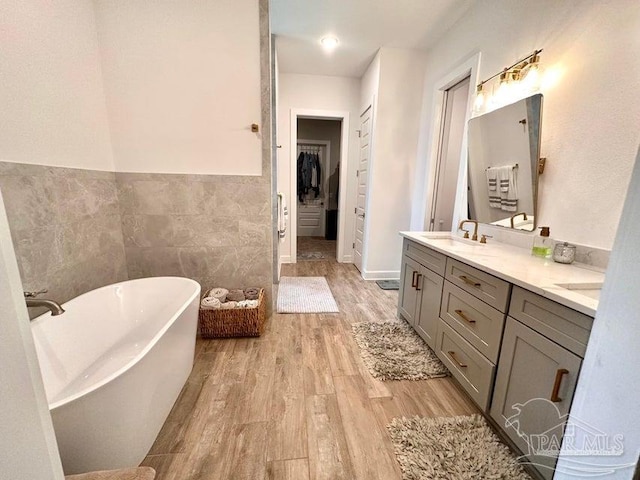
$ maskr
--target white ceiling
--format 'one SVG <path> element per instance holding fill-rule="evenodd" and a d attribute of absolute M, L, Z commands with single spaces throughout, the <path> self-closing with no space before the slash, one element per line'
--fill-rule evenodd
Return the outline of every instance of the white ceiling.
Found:
<path fill-rule="evenodd" d="M 271 20 L 272 32 L 277 35 L 277 46 L 279 67 L 282 72 L 355 77 L 361 77 L 378 49 L 382 46 L 404 48 L 427 49 L 467 11 L 476 0 L 271 0 Z M 330 55 L 321 48 L 320 39 L 327 35 L 336 36 L 341 43 Z"/>

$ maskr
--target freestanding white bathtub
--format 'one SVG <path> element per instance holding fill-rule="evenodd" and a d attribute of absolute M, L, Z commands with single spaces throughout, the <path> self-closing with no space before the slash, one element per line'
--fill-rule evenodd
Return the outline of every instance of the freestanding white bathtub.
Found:
<path fill-rule="evenodd" d="M 71 474 L 138 465 L 149 451 L 193 367 L 200 287 L 198 283 L 190 279 L 174 277 L 157 277 L 128 281 L 103 287 L 77 297 L 64 304 L 65 314 L 52 317 L 49 312 L 32 321 L 32 330 L 65 474 Z"/>

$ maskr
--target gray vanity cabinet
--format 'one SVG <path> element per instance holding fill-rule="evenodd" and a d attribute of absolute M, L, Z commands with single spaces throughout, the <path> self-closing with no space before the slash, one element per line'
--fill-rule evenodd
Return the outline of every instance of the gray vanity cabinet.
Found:
<path fill-rule="evenodd" d="M 537 466 L 538 471 L 546 478 L 552 478 L 556 460 L 555 456 L 543 455 L 535 455 L 535 450 L 548 439 L 554 447 L 559 447 L 562 439 L 566 419 L 572 400 L 582 359 L 536 331 L 508 316 L 504 334 L 490 413 L 492 417 L 519 448 L 534 463 L 548 468 Z M 530 450 L 530 444 L 534 450 Z"/>
<path fill-rule="evenodd" d="M 415 326 L 415 321 L 417 301 L 420 292 L 415 287 L 416 277 L 422 266 L 417 262 L 405 254 L 402 259 L 401 274 L 401 282 L 399 294 L 398 313 L 411 324 Z"/>
<path fill-rule="evenodd" d="M 405 240 L 403 247 L 403 252 L 401 272 L 401 282 L 399 294 L 398 313 L 413 326 L 416 331 L 432 349 L 435 348 L 435 340 L 440 308 L 440 302 L 444 280 L 442 276 L 444 272 L 446 257 L 430 249 Z"/>
<path fill-rule="evenodd" d="M 443 288 L 444 279 L 435 273 L 423 267 L 420 272 L 420 276 L 417 283 L 417 288 L 420 293 L 417 313 L 414 327 L 418 333 L 432 349 L 435 349 L 436 335 L 438 324 L 441 297 Z"/>
<path fill-rule="evenodd" d="M 435 352 L 461 386 L 479 406 L 493 418 L 499 427 L 529 459 L 544 478 L 552 478 L 557 457 L 548 451 L 560 448 L 579 372 L 591 331 L 593 318 L 479 269 L 405 238 L 403 245 L 402 273 L 398 311 Z M 535 455 L 541 446 L 545 455 Z M 550 445 L 541 445 L 547 439 Z"/>

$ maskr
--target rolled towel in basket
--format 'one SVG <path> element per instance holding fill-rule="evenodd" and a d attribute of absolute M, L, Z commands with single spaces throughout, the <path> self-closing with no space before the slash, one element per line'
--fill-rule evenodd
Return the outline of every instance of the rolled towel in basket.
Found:
<path fill-rule="evenodd" d="M 229 302 L 221 303 L 220 308 L 223 309 L 232 309 L 237 308 L 237 302 L 233 301 L 227 301 Z"/>
<path fill-rule="evenodd" d="M 246 300 L 258 300 L 259 296 L 260 289 L 258 288 L 248 288 L 244 290 L 244 293 Z"/>
<path fill-rule="evenodd" d="M 256 308 L 258 305 L 258 300 L 245 300 L 237 303 L 238 308 Z"/>
<path fill-rule="evenodd" d="M 237 290 L 231 290 L 227 293 L 226 297 L 227 301 L 231 301 L 236 302 L 245 300 L 245 295 L 243 291 L 244 290 L 235 289 Z"/>
<path fill-rule="evenodd" d="M 219 309 L 221 305 L 221 304 L 220 300 L 214 297 L 206 297 L 201 300 L 201 304 L 200 305 L 202 309 L 211 310 Z"/>
<path fill-rule="evenodd" d="M 216 287 L 217 288 L 213 288 L 207 293 L 206 297 L 212 297 L 217 299 L 222 303 L 224 303 L 227 299 L 227 295 L 229 292 L 228 290 L 224 288 Z"/>

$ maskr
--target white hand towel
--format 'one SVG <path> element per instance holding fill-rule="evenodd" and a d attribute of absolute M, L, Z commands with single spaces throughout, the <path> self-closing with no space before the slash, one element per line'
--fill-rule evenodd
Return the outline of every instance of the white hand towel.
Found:
<path fill-rule="evenodd" d="M 221 309 L 233 309 L 237 307 L 237 302 L 233 301 L 229 301 L 229 302 L 222 303 L 220 306 Z"/>
<path fill-rule="evenodd" d="M 500 194 L 497 188 L 498 176 L 498 168 L 494 167 L 488 167 L 485 172 L 486 172 L 489 203 L 489 207 L 500 209 L 501 207 L 501 199 Z"/>
<path fill-rule="evenodd" d="M 497 168 L 492 167 L 488 167 L 485 171 L 486 173 L 487 181 L 487 185 L 489 192 L 492 192 L 497 190 Z"/>
<path fill-rule="evenodd" d="M 207 293 L 206 297 L 212 297 L 217 299 L 221 302 L 219 303 L 223 303 L 226 301 L 226 297 L 229 292 L 227 289 L 219 287 L 215 287 L 217 288 L 213 288 Z"/>
<path fill-rule="evenodd" d="M 500 206 L 501 210 L 509 212 L 517 212 L 518 208 L 518 198 L 517 175 L 518 168 L 514 166 L 506 166 L 500 168 L 498 175 L 500 187 Z"/>
<path fill-rule="evenodd" d="M 212 310 L 219 309 L 221 305 L 221 303 L 219 299 L 212 297 L 206 297 L 201 300 L 201 308 L 205 310 Z"/>
<path fill-rule="evenodd" d="M 506 193 L 509 191 L 510 183 L 510 177 L 512 176 L 513 168 L 512 166 L 502 166 L 497 169 L 497 173 L 499 188 L 500 193 Z"/>
<path fill-rule="evenodd" d="M 238 308 L 254 308 L 258 306 L 258 301 L 256 300 L 245 300 L 237 303 Z"/>

